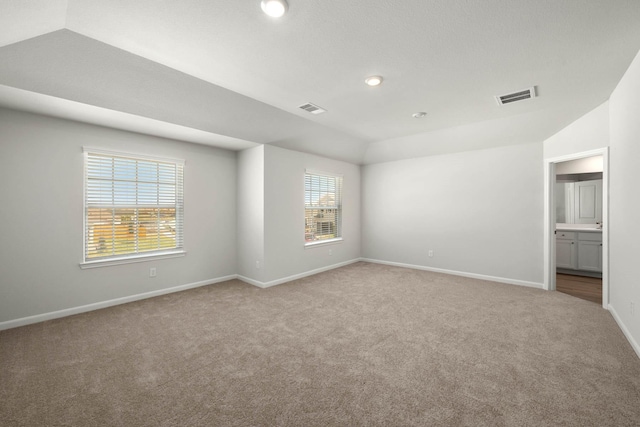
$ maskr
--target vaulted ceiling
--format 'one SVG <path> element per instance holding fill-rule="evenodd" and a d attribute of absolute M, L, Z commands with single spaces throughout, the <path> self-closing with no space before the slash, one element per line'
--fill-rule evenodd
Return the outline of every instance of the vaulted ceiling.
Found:
<path fill-rule="evenodd" d="M 356 163 L 369 163 L 543 140 L 607 99 L 640 48 L 640 3 L 636 0 L 400 0 L 289 0 L 289 12 L 278 21 L 263 14 L 259 0 L 0 0 L 0 106 L 238 150 L 265 143 Z M 537 98 L 499 107 L 493 96 L 531 87 L 536 86 Z M 328 111 L 315 116 L 297 108 L 310 101 Z M 365 77 L 382 74 L 385 82 L 375 89 L 364 85 Z M 413 112 L 428 112 L 426 118 L 414 119 Z"/>

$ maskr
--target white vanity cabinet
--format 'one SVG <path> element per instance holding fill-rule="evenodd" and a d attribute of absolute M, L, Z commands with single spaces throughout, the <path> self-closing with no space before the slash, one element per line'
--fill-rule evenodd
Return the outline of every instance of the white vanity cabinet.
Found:
<path fill-rule="evenodd" d="M 583 233 L 578 233 L 578 270 L 602 272 L 602 233 Z"/>
<path fill-rule="evenodd" d="M 564 269 L 577 270 L 593 272 L 602 272 L 602 232 L 587 232 L 556 230 L 556 267 Z"/>
<path fill-rule="evenodd" d="M 577 269 L 578 258 L 576 239 L 576 232 L 564 231 L 556 231 L 556 268 Z"/>

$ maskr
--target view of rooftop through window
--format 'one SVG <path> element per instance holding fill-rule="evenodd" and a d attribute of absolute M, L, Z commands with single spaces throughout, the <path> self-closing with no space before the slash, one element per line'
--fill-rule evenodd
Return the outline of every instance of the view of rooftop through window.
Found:
<path fill-rule="evenodd" d="M 309 243 L 316 241 L 340 238 L 341 233 L 342 199 L 341 200 L 342 184 L 342 177 L 338 176 L 326 175 L 306 172 L 305 177 L 305 242 Z"/>

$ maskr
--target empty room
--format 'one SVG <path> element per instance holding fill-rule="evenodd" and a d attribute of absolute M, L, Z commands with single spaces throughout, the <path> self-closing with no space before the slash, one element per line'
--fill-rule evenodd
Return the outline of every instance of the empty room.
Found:
<path fill-rule="evenodd" d="M 633 0 L 494 0 L 318 1 L 296 0 L 0 0 L 0 425 L 15 426 L 640 426 L 640 280 L 634 265 L 640 258 L 637 230 L 640 207 L 640 2 Z"/>

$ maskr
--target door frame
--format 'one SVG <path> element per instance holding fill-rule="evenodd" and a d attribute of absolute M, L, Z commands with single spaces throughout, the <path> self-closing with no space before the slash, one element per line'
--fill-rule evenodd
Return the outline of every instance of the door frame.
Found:
<path fill-rule="evenodd" d="M 562 162 L 603 155 L 603 180 L 602 197 L 603 201 L 602 224 L 602 242 L 603 246 L 602 255 L 603 270 L 602 275 L 602 307 L 608 310 L 609 300 L 609 214 L 609 147 L 546 159 L 544 159 L 544 277 L 543 289 L 556 291 L 555 232 L 555 186 L 556 164 Z"/>

